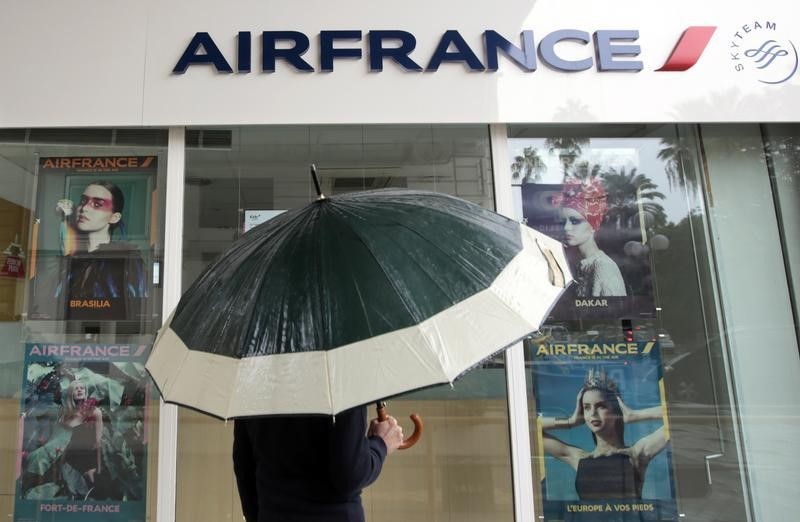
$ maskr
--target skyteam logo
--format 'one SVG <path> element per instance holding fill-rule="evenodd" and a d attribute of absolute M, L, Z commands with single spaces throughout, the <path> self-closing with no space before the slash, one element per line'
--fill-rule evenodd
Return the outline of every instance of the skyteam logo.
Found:
<path fill-rule="evenodd" d="M 759 82 L 767 84 L 781 84 L 791 79 L 798 70 L 798 53 L 794 43 L 780 33 L 776 22 L 763 20 L 744 24 L 730 37 L 729 48 L 730 59 L 735 71 L 751 77 Z"/>

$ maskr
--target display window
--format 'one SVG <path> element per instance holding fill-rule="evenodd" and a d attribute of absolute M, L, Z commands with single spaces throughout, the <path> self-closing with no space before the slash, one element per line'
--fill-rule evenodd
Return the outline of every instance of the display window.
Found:
<path fill-rule="evenodd" d="M 160 266 L 162 260 L 166 131 L 135 131 L 113 129 L 59 130 L 37 129 L 0 132 L 0 202 L 3 217 L 0 231 L 0 336 L 4 345 L 0 357 L 0 449 L 4 456 L 0 461 L 0 504 L 13 520 L 146 520 L 155 509 L 155 475 L 158 396 L 143 366 L 161 321 Z"/>
<path fill-rule="evenodd" d="M 757 127 L 666 125 L 607 125 L 599 126 L 510 126 L 508 130 L 509 164 L 516 218 L 562 242 L 575 280 L 537 333 L 523 343 L 528 386 L 529 426 L 536 511 L 542 520 L 746 520 L 755 500 L 747 485 L 759 470 L 743 459 L 742 446 L 764 443 L 747 431 L 754 420 L 743 408 L 742 393 L 749 394 L 747 373 L 761 372 L 762 387 L 771 354 L 755 360 L 739 339 L 754 332 L 734 312 L 747 298 L 735 289 L 747 263 L 731 250 L 732 240 L 721 238 L 735 228 L 740 239 L 758 221 L 764 231 L 792 228 L 796 192 L 789 188 L 797 178 L 793 142 L 785 128 L 766 126 L 774 134 L 762 134 Z M 781 248 L 777 240 L 773 248 L 760 251 L 760 257 L 781 268 L 775 275 L 777 286 L 791 280 L 792 246 Z M 792 328 L 790 300 L 772 300 L 767 308 L 785 333 Z M 729 192 L 739 178 L 749 185 L 747 203 L 741 200 L 739 214 Z M 776 222 L 773 199 L 784 203 Z M 796 354 L 780 354 L 796 365 Z"/>

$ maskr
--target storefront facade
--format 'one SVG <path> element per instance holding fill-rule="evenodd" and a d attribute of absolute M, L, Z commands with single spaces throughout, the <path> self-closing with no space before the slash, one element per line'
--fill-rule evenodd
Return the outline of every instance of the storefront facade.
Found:
<path fill-rule="evenodd" d="M 611 6 L 582 1 L 509 2 L 499 6 L 417 2 L 383 6 L 359 2 L 277 5 L 250 1 L 233 6 L 203 2 L 120 4 L 3 5 L 0 98 L 0 321 L 0 511 L 13 520 L 241 520 L 230 460 L 232 425 L 161 402 L 142 365 L 160 327 L 188 286 L 211 261 L 251 227 L 314 198 L 307 165 L 317 164 L 326 194 L 392 187 L 451 193 L 563 240 L 578 281 L 554 308 L 540 332 L 458 380 L 453 386 L 419 391 L 392 401 L 393 414 L 416 411 L 426 419 L 427 433 L 416 447 L 391 457 L 364 499 L 368 520 L 668 520 L 767 521 L 791 519 L 800 464 L 790 445 L 800 417 L 792 386 L 799 379 L 798 318 L 800 179 L 800 82 L 792 6 L 785 2 L 698 5 L 684 0 L 655 6 L 624 0 Z M 589 389 L 603 392 L 602 406 L 622 418 L 618 448 L 608 448 L 593 434 Z"/>

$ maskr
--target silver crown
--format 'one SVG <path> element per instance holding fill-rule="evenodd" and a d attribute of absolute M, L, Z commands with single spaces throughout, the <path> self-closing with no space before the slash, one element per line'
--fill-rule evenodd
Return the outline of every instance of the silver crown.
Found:
<path fill-rule="evenodd" d="M 589 370 L 583 384 L 583 389 L 597 389 L 606 390 L 614 394 L 618 393 L 618 386 L 616 382 L 608 376 L 604 369 L 600 368 L 590 369 Z"/>

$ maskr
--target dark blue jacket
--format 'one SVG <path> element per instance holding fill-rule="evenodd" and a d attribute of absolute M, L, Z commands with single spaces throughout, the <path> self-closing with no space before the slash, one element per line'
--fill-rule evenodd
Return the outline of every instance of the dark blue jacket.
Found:
<path fill-rule="evenodd" d="M 367 407 L 359 407 L 337 414 L 335 418 L 303 416 L 263 417 L 235 420 L 234 431 L 233 462 L 243 510 L 247 522 L 364 522 L 364 513 L 361 501 L 361 490 L 377 479 L 386 455 L 386 446 L 380 437 L 366 437 L 367 421 Z"/>

